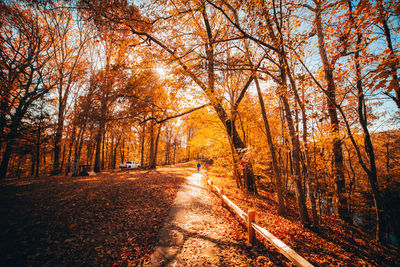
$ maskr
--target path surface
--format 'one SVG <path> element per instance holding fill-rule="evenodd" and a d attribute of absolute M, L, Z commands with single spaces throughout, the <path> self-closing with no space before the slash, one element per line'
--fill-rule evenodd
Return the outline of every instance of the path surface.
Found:
<path fill-rule="evenodd" d="M 201 175 L 196 173 L 188 177 L 178 193 L 173 206 L 165 223 L 159 234 L 159 242 L 151 259 L 150 266 L 253 266 L 260 265 L 268 261 L 262 254 L 264 254 L 261 247 L 247 248 L 245 245 L 245 234 L 243 228 L 237 225 L 234 234 L 232 229 L 226 229 L 232 226 L 234 218 L 228 214 L 223 214 L 215 204 L 206 188 L 202 188 Z"/>

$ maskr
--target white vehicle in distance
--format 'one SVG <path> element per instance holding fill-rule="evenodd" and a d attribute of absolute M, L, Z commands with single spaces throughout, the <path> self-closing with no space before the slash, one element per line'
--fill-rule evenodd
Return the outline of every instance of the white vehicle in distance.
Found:
<path fill-rule="evenodd" d="M 140 167 L 140 164 L 137 163 L 133 161 L 127 161 L 124 163 L 122 163 L 118 166 L 122 169 L 135 169 Z"/>

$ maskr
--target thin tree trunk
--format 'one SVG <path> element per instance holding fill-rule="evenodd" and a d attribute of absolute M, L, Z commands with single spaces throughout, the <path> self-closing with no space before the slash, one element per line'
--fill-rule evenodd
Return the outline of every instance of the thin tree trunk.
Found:
<path fill-rule="evenodd" d="M 368 127 L 368 123 L 367 118 L 368 118 L 367 111 L 365 105 L 365 101 L 362 82 L 362 77 L 360 61 L 360 54 L 359 52 L 361 45 L 362 38 L 361 33 L 357 33 L 356 51 L 355 52 L 354 58 L 356 73 L 357 82 L 356 85 L 358 93 L 358 114 L 360 123 L 363 131 L 364 139 L 365 150 L 368 156 L 369 162 L 369 169 L 368 171 L 364 168 L 367 172 L 370 185 L 372 189 L 373 197 L 375 206 L 376 220 L 376 240 L 379 242 L 385 242 L 384 238 L 385 230 L 385 223 L 383 202 L 379 188 L 378 184 L 376 164 L 374 151 Z M 350 11 L 352 7 L 350 0 L 349 5 Z M 353 26 L 356 28 L 355 22 Z"/>
<path fill-rule="evenodd" d="M 60 165 L 59 173 L 61 174 L 63 170 L 64 166 L 65 158 L 66 149 L 66 145 L 64 142 L 62 152 L 62 157 Z"/>
<path fill-rule="evenodd" d="M 145 135 L 145 130 L 146 126 L 144 122 L 142 125 L 141 143 L 141 155 L 140 162 L 142 163 L 140 163 L 143 168 L 144 165 L 144 151 Z"/>
<path fill-rule="evenodd" d="M 31 157 L 31 165 L 30 176 L 33 176 L 35 173 L 35 163 L 36 165 L 35 158 L 35 152 L 32 151 L 31 155 L 30 153 Z"/>
<path fill-rule="evenodd" d="M 347 209 L 347 202 L 345 190 L 345 180 L 344 173 L 343 156 L 340 137 L 339 139 L 339 121 L 335 104 L 336 102 L 336 90 L 333 75 L 333 70 L 331 65 L 329 62 L 325 46 L 325 37 L 323 31 L 321 12 L 322 14 L 321 6 L 321 2 L 316 1 L 315 19 L 317 36 L 318 38 L 318 47 L 321 60 L 324 67 L 325 78 L 327 82 L 327 90 L 328 98 L 327 100 L 328 112 L 330 119 L 332 140 L 333 163 L 335 182 L 335 191 L 337 212 L 340 218 L 350 223 L 349 215 Z"/>
<path fill-rule="evenodd" d="M 102 153 L 101 158 L 101 169 L 104 170 L 106 166 L 105 163 L 107 156 L 107 146 L 108 146 L 105 140 L 106 140 L 106 129 L 104 129 L 103 134 L 102 140 L 101 155 Z"/>
<path fill-rule="evenodd" d="M 103 139 L 103 133 L 105 124 L 103 119 L 101 119 L 99 123 L 99 127 L 96 139 L 96 150 L 95 155 L 94 172 L 96 172 L 97 173 L 101 171 L 101 158 L 100 160 L 101 147 Z"/>
<path fill-rule="evenodd" d="M 12 147 L 14 143 L 14 140 L 12 139 L 7 142 L 7 143 L 5 148 L 0 166 L 0 178 L 5 178 L 6 176 L 9 163 L 11 154 L 12 152 Z"/>
<path fill-rule="evenodd" d="M 63 131 L 64 117 L 61 113 L 63 113 L 61 106 L 59 109 L 59 115 L 57 124 L 55 137 L 54 152 L 53 165 L 53 169 L 51 172 L 52 175 L 58 175 L 60 172 L 59 166 L 61 147 L 61 143 L 62 135 Z"/>
<path fill-rule="evenodd" d="M 296 133 L 290 106 L 287 97 L 287 75 L 284 63 L 284 51 L 281 51 L 280 58 L 280 83 L 279 96 L 282 102 L 285 116 L 288 128 L 289 135 L 291 139 L 291 143 L 292 147 L 291 155 L 292 164 L 293 178 L 295 186 L 296 200 L 300 216 L 300 220 L 303 225 L 308 226 L 310 222 L 309 219 L 302 183 L 300 165 L 300 145 L 298 133 Z"/>
<path fill-rule="evenodd" d="M 154 123 L 155 123 L 152 119 L 150 122 L 150 141 L 149 158 L 149 168 L 151 169 L 155 169 L 155 148 L 154 131 Z"/>
<path fill-rule="evenodd" d="M 36 146 L 36 168 L 35 177 L 39 177 L 40 161 L 40 153 L 41 135 L 41 123 L 39 123 L 38 131 L 37 135 Z"/>
<path fill-rule="evenodd" d="M 396 104 L 400 110 L 400 85 L 397 73 L 398 73 L 399 60 L 393 48 L 391 33 L 388 24 L 386 17 L 382 0 L 376 0 L 377 5 L 379 14 L 379 19 L 383 29 L 384 34 L 386 41 L 387 47 L 389 50 L 390 64 L 389 62 L 390 73 L 392 77 L 391 84 L 392 88 L 394 88 L 395 96 L 393 96 L 387 93 Z"/>
<path fill-rule="evenodd" d="M 76 127 L 74 124 L 70 138 L 69 147 L 68 155 L 67 164 L 65 171 L 65 175 L 68 175 L 71 170 L 71 164 L 72 150 L 74 142 L 76 131 Z"/>
<path fill-rule="evenodd" d="M 161 125 L 163 124 L 159 124 L 158 126 L 158 130 L 155 142 L 154 160 L 154 167 L 156 167 L 157 163 L 158 147 L 159 140 L 161 129 Z"/>
<path fill-rule="evenodd" d="M 285 64 L 287 69 L 288 75 L 293 93 L 294 93 L 295 99 L 299 106 L 301 111 L 302 120 L 303 138 L 304 147 L 305 161 L 304 172 L 308 189 L 308 195 L 311 205 L 313 221 L 313 225 L 315 228 L 319 228 L 319 220 L 316 208 L 315 191 L 314 187 L 312 185 L 310 170 L 311 167 L 310 160 L 308 145 L 307 118 L 306 109 L 304 105 L 304 92 L 303 95 L 303 102 L 300 98 L 295 81 L 294 80 L 289 68 L 289 64 L 285 60 Z"/>
<path fill-rule="evenodd" d="M 174 140 L 174 144 L 173 155 L 173 164 L 176 164 L 176 154 L 177 144 L 177 140 L 175 136 Z"/>
<path fill-rule="evenodd" d="M 385 147 L 386 145 L 386 171 L 389 172 L 390 170 L 390 157 L 389 142 L 389 138 L 388 141 L 387 140 Z"/>
<path fill-rule="evenodd" d="M 81 151 L 83 144 L 83 138 L 86 127 L 86 121 L 78 133 L 78 137 L 76 142 L 74 160 L 72 176 L 79 176 L 79 169 L 80 161 Z"/>
<path fill-rule="evenodd" d="M 166 143 L 165 156 L 164 163 L 167 165 L 171 164 L 170 163 L 170 158 L 169 156 L 170 152 L 171 140 L 171 136 L 169 128 L 167 128 L 166 131 Z"/>
<path fill-rule="evenodd" d="M 295 132 L 293 121 L 289 104 L 284 94 L 282 93 L 281 98 L 285 112 L 286 121 L 288 126 L 289 134 L 291 138 L 292 148 L 291 158 L 292 162 L 293 174 L 293 178 L 295 186 L 296 200 L 300 216 L 300 220 L 303 225 L 308 226 L 309 224 L 309 218 L 305 200 L 304 192 L 302 187 L 300 167 L 300 146 L 298 136 Z"/>
<path fill-rule="evenodd" d="M 191 160 L 190 159 L 191 150 L 190 152 L 190 146 L 189 142 L 191 141 L 191 133 L 192 129 L 189 127 L 187 135 L 187 140 L 186 144 L 187 152 L 186 150 L 187 154 L 187 161 Z"/>
<path fill-rule="evenodd" d="M 278 204 L 279 206 L 278 211 L 279 215 L 283 216 L 284 215 L 286 210 L 285 208 L 283 195 L 282 190 L 282 186 L 281 177 L 278 165 L 277 156 L 276 158 L 275 148 L 272 139 L 268 118 L 266 114 L 264 101 L 262 95 L 259 83 L 257 77 L 255 77 L 255 82 L 259 100 L 262 115 L 264 123 L 264 125 L 267 137 L 267 141 L 271 155 L 272 161 L 273 170 L 275 175 L 275 185 L 278 196 Z"/>

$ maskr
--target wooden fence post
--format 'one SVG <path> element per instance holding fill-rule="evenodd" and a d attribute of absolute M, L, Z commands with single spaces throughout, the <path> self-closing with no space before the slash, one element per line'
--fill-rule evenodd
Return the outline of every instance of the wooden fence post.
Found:
<path fill-rule="evenodd" d="M 255 232 L 253 226 L 252 228 L 252 224 L 255 220 L 255 211 L 253 210 L 249 210 L 248 213 L 248 218 L 247 222 L 248 230 L 248 236 L 247 245 L 250 246 L 254 244 L 255 236 Z"/>

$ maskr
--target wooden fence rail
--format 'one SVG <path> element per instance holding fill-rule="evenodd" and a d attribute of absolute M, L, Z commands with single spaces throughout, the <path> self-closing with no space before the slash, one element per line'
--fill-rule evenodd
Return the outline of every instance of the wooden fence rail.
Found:
<path fill-rule="evenodd" d="M 256 232 L 275 247 L 282 254 L 294 264 L 297 266 L 308 267 L 314 266 L 312 264 L 298 254 L 279 239 L 277 238 L 268 231 L 260 226 L 254 222 L 254 218 L 255 214 L 254 211 L 249 210 L 249 215 L 242 210 L 227 197 L 223 194 L 223 190 L 214 185 L 211 181 L 207 179 L 207 183 L 210 187 L 211 191 L 217 193 L 221 200 L 221 204 L 227 206 L 235 214 L 242 220 L 242 223 L 246 224 L 248 228 L 248 243 L 252 244 L 256 237 L 255 232 Z"/>

